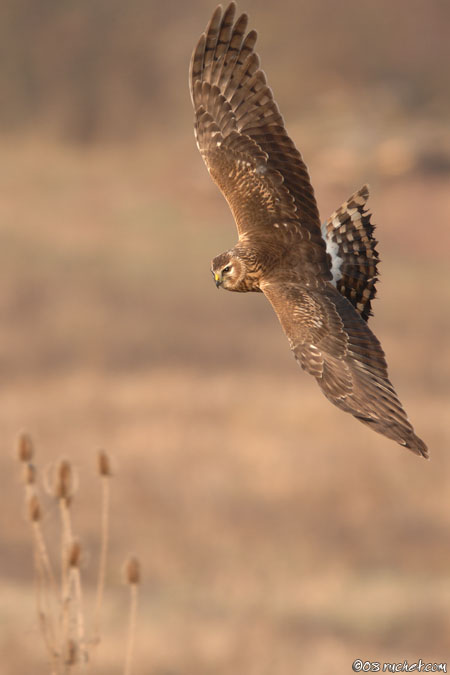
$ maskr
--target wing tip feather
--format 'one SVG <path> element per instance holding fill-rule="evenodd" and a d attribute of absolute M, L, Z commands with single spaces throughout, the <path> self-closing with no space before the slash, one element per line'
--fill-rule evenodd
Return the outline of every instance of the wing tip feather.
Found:
<path fill-rule="evenodd" d="M 413 435 L 407 440 L 401 443 L 417 455 L 422 457 L 427 460 L 429 460 L 429 452 L 427 447 L 425 443 L 417 436 L 413 432 Z"/>

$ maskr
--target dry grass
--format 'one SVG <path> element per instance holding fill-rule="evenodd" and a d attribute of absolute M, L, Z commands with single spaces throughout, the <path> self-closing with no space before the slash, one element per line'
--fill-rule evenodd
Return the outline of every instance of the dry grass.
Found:
<path fill-rule="evenodd" d="M 426 464 L 328 405 L 311 380 L 297 369 L 275 318 L 262 298 L 219 293 L 210 281 L 209 260 L 235 240 L 229 212 L 211 185 L 191 140 L 177 149 L 178 162 L 190 169 L 173 177 L 173 147 L 165 158 L 157 145 L 84 151 L 38 143 L 3 143 L 0 264 L 2 271 L 2 403 L 0 407 L 2 498 L 0 521 L 3 540 L 0 619 L 6 628 L 0 639 L 5 675 L 21 672 L 48 673 L 34 613 L 29 545 L 16 483 L 11 478 L 10 448 L 19 428 L 32 430 L 43 466 L 62 454 L 74 460 L 84 497 L 75 499 L 73 534 L 82 536 L 83 607 L 95 609 L 98 565 L 101 557 L 98 477 L 93 475 L 93 447 L 111 448 L 121 475 L 110 498 L 114 519 L 106 566 L 110 585 L 103 595 L 102 646 L 95 664 L 97 674 L 120 672 L 124 651 L 125 601 L 119 575 L 124 551 L 138 548 L 147 580 L 141 591 L 135 653 L 136 672 L 228 675 L 232 673 L 293 675 L 348 672 L 353 659 L 366 655 L 375 660 L 445 660 L 450 624 L 448 531 L 450 527 L 448 354 L 450 284 L 444 269 L 450 211 L 447 180 L 414 174 L 387 181 L 374 172 L 360 177 L 372 183 L 371 203 L 381 242 L 382 276 L 373 325 L 387 352 L 391 376 L 419 434 L 430 444 L 431 461 Z M 323 213 L 330 211 L 359 185 L 321 182 L 323 163 L 314 153 L 309 159 Z M 45 527 L 58 527 L 57 505 L 45 508 Z M 58 561 L 61 550 L 49 541 L 49 558 Z"/>

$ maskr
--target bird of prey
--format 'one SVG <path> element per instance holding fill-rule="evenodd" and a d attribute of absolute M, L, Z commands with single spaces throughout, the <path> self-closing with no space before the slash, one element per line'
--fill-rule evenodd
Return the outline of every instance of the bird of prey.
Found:
<path fill-rule="evenodd" d="M 232 1 L 224 11 L 218 6 L 193 52 L 190 68 L 190 90 L 195 113 L 195 134 L 199 150 L 211 176 L 226 198 L 235 219 L 239 236 L 236 246 L 213 259 L 211 269 L 217 286 L 236 292 L 263 292 L 277 314 L 295 357 L 303 369 L 315 377 L 324 394 L 332 403 L 378 432 L 424 457 L 428 456 L 427 446 L 416 434 L 388 377 L 386 360 L 381 345 L 367 324 L 376 289 L 378 256 L 370 216 L 365 208 L 369 189 L 365 186 L 353 195 L 322 225 L 306 165 L 288 134 L 254 50 L 257 34 L 254 30 L 247 32 L 248 17 L 244 13 L 236 18 L 236 5 Z"/>

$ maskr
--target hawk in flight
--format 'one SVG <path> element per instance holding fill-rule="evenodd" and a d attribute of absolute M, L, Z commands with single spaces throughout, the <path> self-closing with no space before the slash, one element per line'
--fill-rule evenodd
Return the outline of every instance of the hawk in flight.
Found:
<path fill-rule="evenodd" d="M 314 376 L 326 397 L 335 405 L 382 434 L 424 457 L 428 457 L 427 446 L 415 433 L 388 377 L 386 360 L 381 345 L 367 324 L 376 288 L 378 256 L 370 216 L 365 209 L 368 193 L 367 185 L 355 193 L 322 225 L 306 166 L 288 134 L 254 50 L 257 34 L 254 30 L 247 32 L 247 14 L 235 18 L 236 6 L 232 1 L 224 11 L 218 6 L 193 52 L 190 68 L 190 90 L 195 113 L 195 133 L 198 147 L 211 176 L 224 195 L 235 218 L 239 237 L 236 246 L 212 260 L 212 271 L 216 285 L 231 291 L 264 293 L 278 316 L 295 357 L 305 371 Z"/>

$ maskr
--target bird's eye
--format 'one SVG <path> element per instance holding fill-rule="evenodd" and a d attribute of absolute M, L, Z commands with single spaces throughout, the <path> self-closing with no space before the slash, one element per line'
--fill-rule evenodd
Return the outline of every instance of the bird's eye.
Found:
<path fill-rule="evenodd" d="M 231 266 L 229 265 L 224 268 L 223 267 L 222 273 L 227 273 L 231 271 Z"/>

